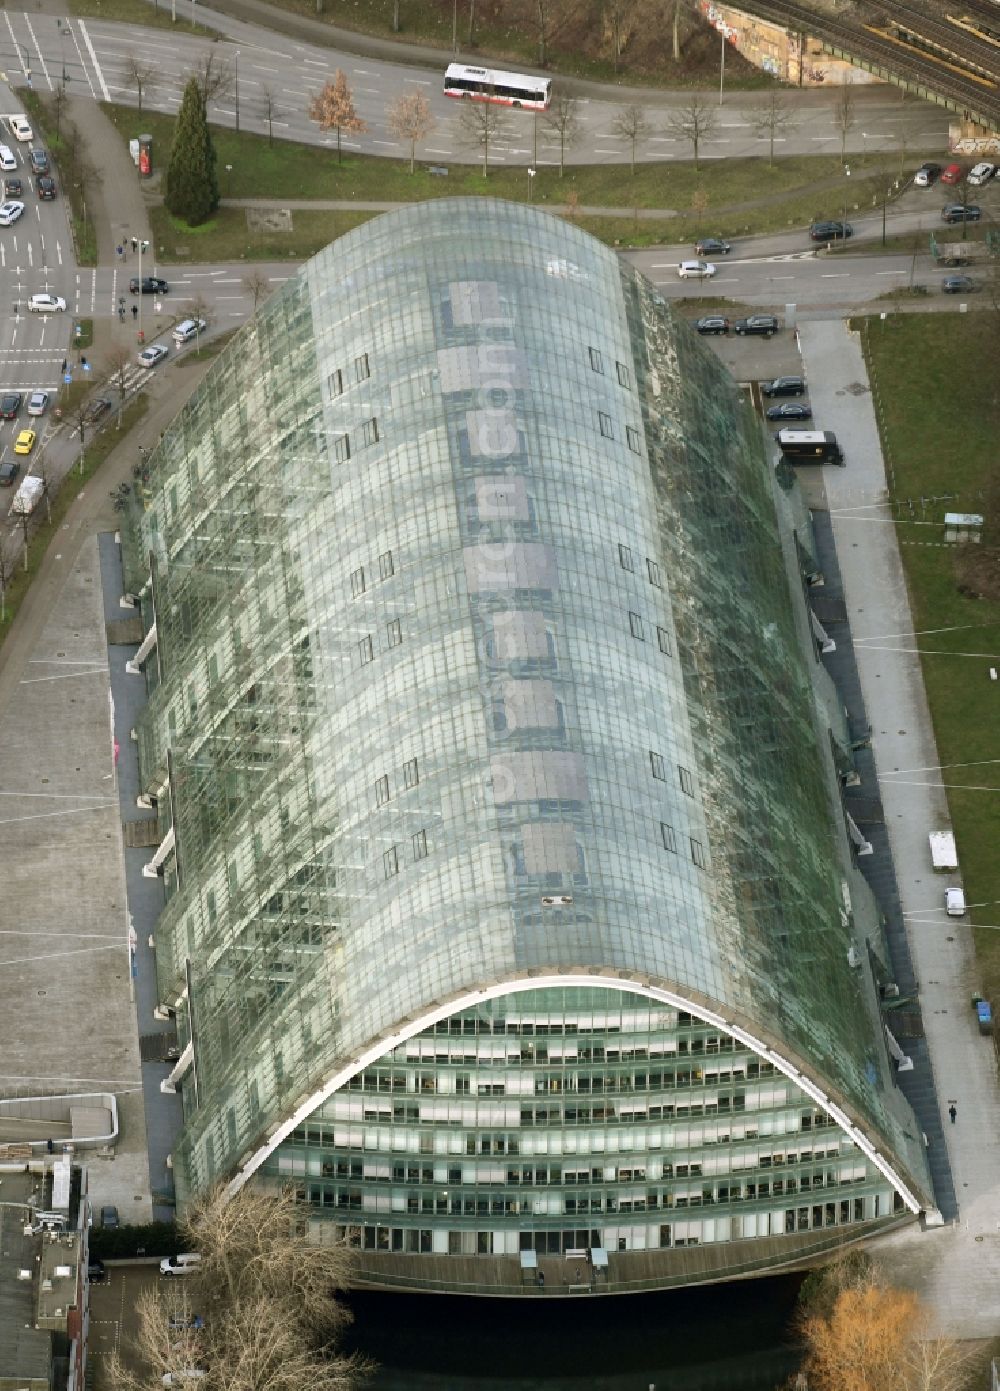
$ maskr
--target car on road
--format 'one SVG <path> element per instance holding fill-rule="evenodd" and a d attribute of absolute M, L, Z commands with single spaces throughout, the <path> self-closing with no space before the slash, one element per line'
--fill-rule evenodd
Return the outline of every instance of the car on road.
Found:
<path fill-rule="evenodd" d="M 698 318 L 695 322 L 696 331 L 700 334 L 709 335 L 727 335 L 730 327 L 729 319 L 721 315 L 709 315 Z"/>
<path fill-rule="evenodd" d="M 50 396 L 48 392 L 39 390 L 31 393 L 27 407 L 27 414 L 30 416 L 41 416 L 45 414 L 50 400 Z"/>
<path fill-rule="evenodd" d="M 973 293 L 979 289 L 979 283 L 971 277 L 966 275 L 948 275 L 942 281 L 942 293 L 950 294 Z"/>
<path fill-rule="evenodd" d="M 12 200 L 3 202 L 0 206 L 0 226 L 10 226 L 22 216 L 25 206 L 23 202 Z"/>
<path fill-rule="evenodd" d="M 21 468 L 20 463 L 15 460 L 5 460 L 0 465 L 0 487 L 9 487 L 13 485 L 20 473 Z"/>
<path fill-rule="evenodd" d="M 734 323 L 734 330 L 737 335 L 758 336 L 770 337 L 780 329 L 779 321 L 776 316 L 763 314 L 749 316 Z"/>
<path fill-rule="evenodd" d="M 50 169 L 50 164 L 48 156 L 44 149 L 38 148 L 32 148 L 29 153 L 29 160 L 32 173 L 39 175 L 47 174 Z"/>
<path fill-rule="evenodd" d="M 931 187 L 940 175 L 942 168 L 940 164 L 927 161 L 917 170 L 913 180 L 915 187 Z"/>
<path fill-rule="evenodd" d="M 10 127 L 12 132 L 18 141 L 29 141 L 33 139 L 33 132 L 27 118 L 22 114 L 16 114 L 9 117 Z"/>
<path fill-rule="evenodd" d="M 19 432 L 15 442 L 14 450 L 17 455 L 26 455 L 30 454 L 35 444 L 37 437 L 36 431 L 30 429 L 24 429 Z"/>
<path fill-rule="evenodd" d="M 4 393 L 0 399 L 0 417 L 6 420 L 13 419 L 17 416 L 24 396 L 19 392 Z"/>
<path fill-rule="evenodd" d="M 160 277 L 149 276 L 141 278 L 141 294 L 163 294 L 169 292 L 169 283 Z M 132 277 L 129 282 L 129 293 L 134 294 L 140 294 L 140 281 L 138 277 Z"/>
<path fill-rule="evenodd" d="M 82 418 L 85 424 L 92 424 L 96 423 L 111 410 L 112 404 L 110 399 L 102 397 L 95 397 L 88 402 L 83 412 Z"/>
<path fill-rule="evenodd" d="M 713 277 L 717 271 L 714 264 L 700 260 L 687 260 L 681 262 L 678 267 L 678 276 L 683 279 L 692 278 L 704 279 Z"/>
<path fill-rule="evenodd" d="M 106 1205 L 101 1207 L 100 1212 L 100 1226 L 105 1229 L 110 1230 L 115 1230 L 119 1228 L 120 1224 L 119 1213 L 117 1207 L 113 1205 Z"/>
<path fill-rule="evenodd" d="M 808 404 L 802 403 L 785 402 L 768 408 L 766 412 L 767 421 L 785 421 L 810 420 L 812 416 L 811 408 Z"/>
<path fill-rule="evenodd" d="M 964 176 L 964 171 L 961 165 L 956 163 L 951 163 L 943 169 L 940 176 L 941 182 L 950 185 L 956 185 L 960 183 Z"/>
<path fill-rule="evenodd" d="M 948 916 L 963 916 L 966 911 L 966 905 L 963 888 L 955 886 L 947 888 L 945 892 L 946 912 Z"/>
<path fill-rule="evenodd" d="M 17 160 L 12 151 L 7 145 L 0 143 L 0 170 L 7 172 L 12 172 L 17 170 L 18 166 Z"/>
<path fill-rule="evenodd" d="M 168 356 L 168 349 L 162 345 L 155 344 L 146 348 L 138 354 L 138 360 L 141 365 L 147 368 L 153 368 L 164 359 Z"/>
<path fill-rule="evenodd" d="M 63 312 L 66 308 L 66 302 L 64 298 L 46 293 L 37 293 L 32 295 L 28 303 L 28 307 L 31 312 L 45 313 L 54 312 Z"/>
<path fill-rule="evenodd" d="M 186 1276 L 195 1272 L 200 1263 L 202 1258 L 199 1253 L 190 1252 L 166 1257 L 161 1260 L 159 1266 L 159 1273 L 164 1276 Z"/>
<path fill-rule="evenodd" d="M 989 182 L 996 172 L 996 166 L 989 162 L 983 161 L 975 165 L 970 171 L 968 177 L 968 183 L 973 186 L 982 186 Z"/>
<path fill-rule="evenodd" d="M 207 322 L 203 319 L 187 319 L 177 324 L 172 335 L 175 343 L 179 346 L 196 338 L 207 329 Z"/>
<path fill-rule="evenodd" d="M 720 238 L 709 237 L 698 240 L 694 246 L 695 253 L 700 256 L 711 255 L 728 255 L 732 248 L 730 243 Z"/>
<path fill-rule="evenodd" d="M 798 396 L 805 393 L 805 384 L 802 377 L 789 375 L 776 377 L 772 381 L 761 383 L 761 392 L 764 397 Z"/>
<path fill-rule="evenodd" d="M 948 204 L 942 210 L 942 220 L 949 224 L 968 222 L 978 222 L 982 216 L 982 210 L 980 206 L 972 204 Z"/>
<path fill-rule="evenodd" d="M 3 194 L 5 199 L 20 199 L 23 194 L 23 187 L 21 179 L 16 177 L 3 178 Z"/>
<path fill-rule="evenodd" d="M 168 1320 L 168 1327 L 170 1331 L 179 1331 L 188 1329 L 199 1331 L 205 1327 L 205 1319 L 199 1314 L 171 1314 Z"/>
<path fill-rule="evenodd" d="M 844 240 L 852 236 L 854 230 L 851 224 L 838 220 L 829 220 L 813 223 L 810 228 L 810 237 L 813 241 L 822 242 L 828 242 L 836 240 Z"/>
<path fill-rule="evenodd" d="M 56 185 L 54 180 L 50 175 L 41 176 L 36 179 L 36 193 L 39 200 L 48 201 L 54 200 L 56 193 Z"/>
<path fill-rule="evenodd" d="M 183 1388 L 194 1382 L 204 1379 L 208 1374 L 205 1369 L 192 1367 L 188 1367 L 175 1371 L 163 1373 L 161 1384 L 164 1388 Z"/>
<path fill-rule="evenodd" d="M 91 1255 L 88 1260 L 88 1265 L 87 1272 L 90 1283 L 102 1283 L 106 1281 L 107 1277 L 107 1273 L 104 1261 Z"/>

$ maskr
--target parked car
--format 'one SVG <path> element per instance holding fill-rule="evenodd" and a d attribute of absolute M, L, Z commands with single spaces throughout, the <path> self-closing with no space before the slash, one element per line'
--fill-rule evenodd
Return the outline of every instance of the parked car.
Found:
<path fill-rule="evenodd" d="M 140 282 L 138 277 L 131 278 L 129 282 L 129 293 L 134 294 L 166 294 L 169 290 L 169 285 L 167 281 L 159 277 L 147 276 L 142 278 L 140 292 Z"/>
<path fill-rule="evenodd" d="M 207 329 L 207 322 L 203 319 L 186 319 L 175 326 L 172 336 L 178 346 L 195 339 Z"/>
<path fill-rule="evenodd" d="M 966 905 L 963 888 L 952 886 L 945 890 L 946 912 L 948 916 L 963 916 L 966 911 Z"/>
<path fill-rule="evenodd" d="M 104 1261 L 91 1255 L 88 1260 L 88 1278 L 91 1283 L 103 1283 L 107 1278 L 107 1273 Z"/>
<path fill-rule="evenodd" d="M 17 170 L 18 166 L 17 160 L 12 151 L 7 145 L 0 143 L 0 170 L 7 172 L 12 172 Z"/>
<path fill-rule="evenodd" d="M 815 222 L 810 228 L 810 237 L 813 241 L 826 242 L 851 238 L 854 230 L 851 224 L 837 220 Z"/>
<path fill-rule="evenodd" d="M 159 1273 L 164 1276 L 186 1276 L 195 1272 L 202 1259 L 200 1253 L 182 1253 L 177 1255 L 165 1257 L 159 1262 Z"/>
<path fill-rule="evenodd" d="M 979 283 L 971 277 L 966 275 L 949 275 L 942 280 L 942 291 L 947 294 L 973 293 L 979 289 Z"/>
<path fill-rule="evenodd" d="M 56 193 L 56 185 L 54 179 L 47 175 L 36 178 L 36 193 L 39 200 L 48 201 L 54 200 Z"/>
<path fill-rule="evenodd" d="M 101 1207 L 100 1212 L 100 1223 L 101 1227 L 107 1230 L 114 1230 L 118 1229 L 120 1225 L 119 1214 L 117 1207 L 113 1205 L 106 1205 Z"/>
<path fill-rule="evenodd" d="M 20 473 L 21 467 L 20 463 L 15 460 L 8 460 L 0 463 L 0 486 L 5 487 L 9 487 L 13 485 Z"/>
<path fill-rule="evenodd" d="M 17 416 L 21 406 L 23 397 L 21 392 L 9 392 L 0 397 L 0 417 L 6 420 L 13 419 Z"/>
<path fill-rule="evenodd" d="M 916 187 L 929 187 L 937 180 L 941 173 L 942 165 L 932 162 L 925 162 L 916 173 L 913 182 Z"/>
<path fill-rule="evenodd" d="M 709 315 L 698 318 L 695 323 L 697 333 L 706 335 L 719 334 L 725 335 L 729 333 L 730 324 L 729 319 L 721 315 Z"/>
<path fill-rule="evenodd" d="M 767 421 L 787 421 L 808 420 L 812 418 L 811 408 L 808 404 L 787 402 L 767 408 L 766 415 Z"/>
<path fill-rule="evenodd" d="M 27 414 L 30 416 L 41 416 L 45 414 L 49 403 L 50 397 L 49 393 L 45 391 L 35 391 L 30 395 L 27 407 Z"/>
<path fill-rule="evenodd" d="M 8 177 L 3 179 L 3 194 L 5 199 L 21 199 L 23 192 L 23 187 L 21 179 L 16 177 Z"/>
<path fill-rule="evenodd" d="M 949 204 L 942 209 L 942 220 L 949 224 L 968 222 L 976 222 L 981 219 L 982 211 L 980 206 L 971 204 Z"/>
<path fill-rule="evenodd" d="M 37 293 L 32 295 L 28 303 L 28 307 L 31 312 L 47 313 L 52 312 L 63 312 L 66 308 L 66 302 L 64 298 L 46 293 Z"/>
<path fill-rule="evenodd" d="M 962 166 L 956 163 L 951 163 L 944 168 L 940 175 L 941 182 L 951 186 L 956 185 L 961 182 L 964 176 L 964 172 Z"/>
<path fill-rule="evenodd" d="M 0 203 L 0 226 L 10 226 L 22 216 L 25 206 L 23 202 L 12 200 Z"/>
<path fill-rule="evenodd" d="M 18 455 L 27 455 L 31 453 L 37 438 L 36 432 L 31 429 L 23 429 L 18 433 L 14 446 L 14 452 Z"/>
<path fill-rule="evenodd" d="M 973 186 L 982 186 L 989 182 L 996 172 L 996 166 L 989 162 L 983 161 L 975 165 L 970 171 L 968 177 L 968 183 Z"/>
<path fill-rule="evenodd" d="M 720 238 L 709 237 L 698 240 L 694 245 L 694 251 L 698 256 L 715 255 L 728 255 L 732 248 L 730 243 Z"/>
<path fill-rule="evenodd" d="M 184 1314 L 172 1314 L 168 1320 L 168 1327 L 170 1331 L 179 1331 L 188 1329 L 198 1331 L 204 1328 L 206 1320 L 199 1314 L 188 1315 Z"/>
<path fill-rule="evenodd" d="M 112 403 L 109 398 L 95 397 L 89 401 L 83 413 L 83 419 L 85 424 L 93 424 L 100 420 L 111 409 Z"/>
<path fill-rule="evenodd" d="M 39 175 L 49 174 L 50 165 L 48 156 L 44 149 L 38 148 L 31 148 L 29 155 L 29 160 L 32 173 Z"/>
<path fill-rule="evenodd" d="M 766 397 L 795 396 L 802 395 L 805 391 L 805 382 L 800 376 L 781 376 L 761 384 L 761 394 Z"/>
<path fill-rule="evenodd" d="M 33 131 L 26 117 L 22 114 L 11 115 L 9 119 L 11 130 L 17 140 L 21 142 L 29 141 L 33 139 Z"/>
<path fill-rule="evenodd" d="M 678 274 L 681 279 L 694 278 L 703 279 L 713 277 L 717 271 L 714 264 L 700 260 L 687 260 L 681 262 L 678 267 Z"/>
<path fill-rule="evenodd" d="M 752 335 L 770 337 L 779 330 L 780 326 L 778 318 L 772 315 L 762 314 L 758 315 L 751 315 L 734 323 L 734 330 L 737 335 Z"/>
<path fill-rule="evenodd" d="M 168 349 L 162 345 L 155 344 L 144 349 L 138 356 L 138 360 L 141 365 L 147 368 L 153 368 L 168 356 Z"/>

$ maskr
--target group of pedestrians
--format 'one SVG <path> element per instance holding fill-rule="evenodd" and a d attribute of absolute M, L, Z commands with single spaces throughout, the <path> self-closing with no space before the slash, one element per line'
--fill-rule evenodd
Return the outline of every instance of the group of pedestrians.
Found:
<path fill-rule="evenodd" d="M 116 250 L 118 260 L 124 263 L 127 259 L 127 253 L 130 242 L 133 255 L 137 253 L 139 246 L 139 239 L 135 236 L 125 239 L 117 245 Z"/>
<path fill-rule="evenodd" d="M 126 309 L 126 301 L 124 296 L 120 296 L 118 307 L 118 316 L 121 323 L 125 323 Z M 133 303 L 131 307 L 131 312 L 134 322 L 137 320 L 139 311 L 138 304 Z"/>

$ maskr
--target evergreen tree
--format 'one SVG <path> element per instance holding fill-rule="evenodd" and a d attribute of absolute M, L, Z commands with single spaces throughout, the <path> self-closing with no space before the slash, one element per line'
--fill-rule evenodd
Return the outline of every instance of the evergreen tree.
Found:
<path fill-rule="evenodd" d="M 219 192 L 216 174 L 216 156 L 207 121 L 206 110 L 197 78 L 192 77 L 186 85 L 176 122 L 169 162 L 166 173 L 165 204 L 170 212 L 191 226 L 202 224 L 219 206 Z"/>

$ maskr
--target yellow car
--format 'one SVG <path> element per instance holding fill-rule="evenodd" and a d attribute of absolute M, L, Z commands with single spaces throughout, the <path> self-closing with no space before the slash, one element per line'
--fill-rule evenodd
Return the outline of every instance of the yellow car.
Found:
<path fill-rule="evenodd" d="M 27 455 L 31 453 L 36 440 L 36 432 L 29 429 L 25 429 L 20 432 L 17 437 L 14 448 L 15 454 L 22 455 Z"/>

